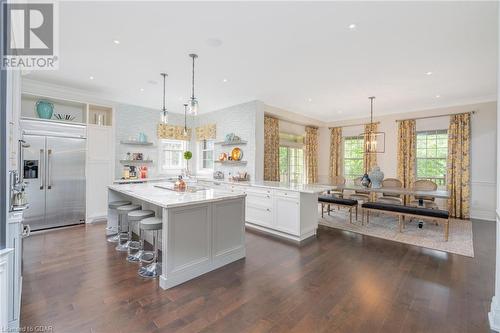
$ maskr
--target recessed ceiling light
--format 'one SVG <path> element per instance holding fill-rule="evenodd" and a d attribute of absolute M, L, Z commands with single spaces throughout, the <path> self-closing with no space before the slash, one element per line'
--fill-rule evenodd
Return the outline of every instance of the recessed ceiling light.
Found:
<path fill-rule="evenodd" d="M 90 76 L 89 78 L 90 80 L 94 80 L 94 76 Z"/>
<path fill-rule="evenodd" d="M 308 102 L 312 102 L 312 98 L 308 98 L 307 100 Z"/>
<path fill-rule="evenodd" d="M 143 92 L 144 90 L 144 88 L 140 88 L 140 91 Z"/>
<path fill-rule="evenodd" d="M 118 45 L 119 43 L 120 45 L 120 41 L 115 39 L 114 41 L 113 39 L 113 43 Z"/>
<path fill-rule="evenodd" d="M 222 45 L 223 41 L 217 38 L 208 38 L 207 41 L 206 41 L 209 46 L 214 47 L 220 47 Z"/>
<path fill-rule="evenodd" d="M 434 97 L 436 98 L 440 98 L 441 96 L 439 94 Z"/>
<path fill-rule="evenodd" d="M 429 71 L 425 73 L 427 76 L 430 76 L 434 73 L 430 71 Z"/>
<path fill-rule="evenodd" d="M 350 30 L 356 30 L 357 26 L 357 25 L 353 23 L 348 26 Z"/>
<path fill-rule="evenodd" d="M 228 79 L 224 78 L 223 81 L 224 83 L 228 82 Z"/>

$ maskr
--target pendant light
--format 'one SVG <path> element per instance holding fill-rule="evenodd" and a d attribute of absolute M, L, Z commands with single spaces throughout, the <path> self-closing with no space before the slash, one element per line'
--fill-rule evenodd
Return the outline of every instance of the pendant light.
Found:
<path fill-rule="evenodd" d="M 165 73 L 160 73 L 163 78 L 163 104 L 160 121 L 163 124 L 168 124 L 168 112 L 166 108 L 166 93 L 165 95 L 166 87 L 166 77 L 169 75 Z"/>
<path fill-rule="evenodd" d="M 195 59 L 199 56 L 195 54 L 188 54 L 190 55 L 188 56 L 192 58 L 192 95 L 191 95 L 189 107 L 190 107 L 190 113 L 194 115 L 197 115 L 198 111 L 198 101 L 195 96 L 194 92 L 195 82 Z"/>
<path fill-rule="evenodd" d="M 188 132 L 187 127 L 187 112 L 188 104 L 184 104 L 184 126 L 183 135 L 186 136 L 187 136 Z"/>
<path fill-rule="evenodd" d="M 373 105 L 375 96 L 369 97 L 370 103 L 370 123 L 369 130 L 359 135 L 364 138 L 364 151 L 366 154 L 383 153 L 385 152 L 385 132 L 378 132 L 373 130 Z"/>

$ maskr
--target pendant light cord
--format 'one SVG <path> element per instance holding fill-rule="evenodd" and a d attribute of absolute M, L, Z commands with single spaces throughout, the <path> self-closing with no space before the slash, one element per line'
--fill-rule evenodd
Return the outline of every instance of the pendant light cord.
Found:
<path fill-rule="evenodd" d="M 192 94 L 191 99 L 195 99 L 195 95 L 194 91 L 195 87 L 195 60 L 198 56 L 195 54 L 191 54 L 189 55 L 192 59 Z"/>
<path fill-rule="evenodd" d="M 195 57 L 193 57 L 192 62 L 192 97 L 194 100 L 194 92 L 195 84 L 194 86 L 195 74 Z"/>
<path fill-rule="evenodd" d="M 184 128 L 187 133 L 187 108 L 188 104 L 183 104 L 184 106 L 184 114 L 185 126 Z"/>
<path fill-rule="evenodd" d="M 165 112 L 166 110 L 166 96 L 165 92 L 166 84 L 166 78 L 167 74 L 165 73 L 161 73 L 161 74 L 163 77 L 163 106 L 162 111 Z"/>

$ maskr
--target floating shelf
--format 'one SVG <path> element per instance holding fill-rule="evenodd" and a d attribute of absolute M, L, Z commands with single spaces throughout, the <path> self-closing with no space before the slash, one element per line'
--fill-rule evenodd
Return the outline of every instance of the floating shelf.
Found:
<path fill-rule="evenodd" d="M 86 125 L 87 124 L 74 121 L 68 121 L 52 119 L 48 119 L 29 117 L 20 117 L 21 120 L 37 121 L 41 122 L 50 123 L 69 124 L 75 125 L 86 126 Z"/>
<path fill-rule="evenodd" d="M 224 146 L 241 145 L 247 144 L 247 141 L 241 140 L 237 141 L 233 141 L 227 142 L 226 141 L 218 142 L 214 143 L 216 144 Z"/>
<path fill-rule="evenodd" d="M 237 161 L 227 160 L 225 161 L 214 161 L 215 163 L 219 163 L 225 165 L 246 165 L 247 163 L 247 161 Z"/>
<path fill-rule="evenodd" d="M 140 164 L 153 163 L 153 160 L 120 160 L 120 163 L 123 164 Z"/>
<path fill-rule="evenodd" d="M 129 145 L 133 145 L 148 146 L 152 146 L 153 144 L 153 142 L 149 142 L 131 141 L 120 141 L 120 144 Z"/>

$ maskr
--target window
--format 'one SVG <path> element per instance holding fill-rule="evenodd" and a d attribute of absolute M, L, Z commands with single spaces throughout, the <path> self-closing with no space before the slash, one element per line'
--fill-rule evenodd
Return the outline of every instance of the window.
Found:
<path fill-rule="evenodd" d="M 181 140 L 161 140 L 161 150 L 160 154 L 161 158 L 160 166 L 163 171 L 175 170 L 179 170 L 185 168 L 185 161 L 183 157 L 183 154 L 187 149 L 188 142 Z"/>
<path fill-rule="evenodd" d="M 343 151 L 344 155 L 343 160 L 344 172 L 344 177 L 351 180 L 360 177 L 364 174 L 363 165 L 364 149 L 363 151 L 364 140 L 362 136 L 351 136 L 347 137 L 344 137 L 344 144 Z"/>
<path fill-rule="evenodd" d="M 279 146 L 279 162 L 280 180 L 281 182 L 302 183 L 304 179 L 304 153 L 302 148 L 297 148 L 285 146 Z"/>
<path fill-rule="evenodd" d="M 423 131 L 417 132 L 417 154 L 416 158 L 417 162 L 417 179 L 424 179 L 434 181 L 438 186 L 442 186 L 446 184 L 447 161 L 448 147 L 448 137 L 447 130 L 436 130 L 432 131 Z"/>
<path fill-rule="evenodd" d="M 209 171 L 214 169 L 214 142 L 210 140 L 204 140 L 199 142 L 199 170 L 202 171 Z"/>

